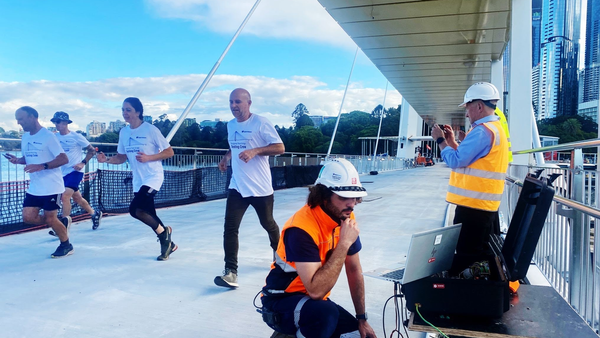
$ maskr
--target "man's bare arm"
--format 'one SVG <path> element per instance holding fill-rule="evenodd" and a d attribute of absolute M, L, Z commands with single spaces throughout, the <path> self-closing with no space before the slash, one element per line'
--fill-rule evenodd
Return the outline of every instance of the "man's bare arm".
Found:
<path fill-rule="evenodd" d="M 362 269 L 358 253 L 347 257 L 345 263 L 345 268 L 352 300 L 354 305 L 356 314 L 362 314 L 366 313 L 365 300 L 364 278 L 362 274 Z M 370 338 L 376 338 L 376 335 L 373 329 L 367 321 L 368 320 L 359 319 L 359 331 L 361 335 L 361 338 L 369 337 Z"/>
<path fill-rule="evenodd" d="M 351 219 L 347 219 L 341 222 L 340 239 L 337 246 L 333 250 L 331 256 L 327 262 L 323 265 L 318 262 L 296 262 L 296 269 L 310 297 L 315 300 L 321 299 L 332 289 L 340 275 L 342 267 L 346 259 L 347 254 L 350 247 L 356 240 L 359 234 L 359 230 L 355 220 Z"/>

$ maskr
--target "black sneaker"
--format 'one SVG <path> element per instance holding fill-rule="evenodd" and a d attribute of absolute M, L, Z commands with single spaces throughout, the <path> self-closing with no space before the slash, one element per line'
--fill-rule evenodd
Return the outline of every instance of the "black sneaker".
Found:
<path fill-rule="evenodd" d="M 175 243 L 171 241 L 172 228 L 168 225 L 163 232 L 158 236 L 158 240 L 161 245 L 161 255 L 157 256 L 157 260 L 162 261 L 167 261 L 171 253 L 177 251 L 178 247 Z"/>
<path fill-rule="evenodd" d="M 65 257 L 72 254 L 74 251 L 72 244 L 66 244 L 61 243 L 56 250 L 51 256 L 51 258 L 60 258 Z"/>
<path fill-rule="evenodd" d="M 101 211 L 97 210 L 95 210 L 95 212 L 91 217 L 93 224 L 92 229 L 95 230 L 100 226 L 100 222 L 103 214 Z"/>
<path fill-rule="evenodd" d="M 216 276 L 214 280 L 214 283 L 218 286 L 234 288 L 237 288 L 239 285 L 237 281 L 237 273 L 230 269 L 226 268 L 223 272 L 223 276 Z"/>
<path fill-rule="evenodd" d="M 62 217 L 59 219 L 67 229 L 67 235 L 69 231 L 72 221 L 71 217 L 69 216 L 64 216 L 66 217 Z M 58 236 L 52 229 L 51 231 L 50 229 L 49 234 L 53 236 L 58 237 Z"/>

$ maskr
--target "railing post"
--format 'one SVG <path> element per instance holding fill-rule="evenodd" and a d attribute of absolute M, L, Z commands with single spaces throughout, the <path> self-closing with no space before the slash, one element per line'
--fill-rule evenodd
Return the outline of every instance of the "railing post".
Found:
<path fill-rule="evenodd" d="M 83 198 L 90 203 L 92 203 L 92 201 L 90 199 L 90 191 L 89 172 L 89 162 L 88 162 L 85 164 L 84 171 L 85 174 L 88 174 L 88 180 L 84 180 L 84 185 Z"/>
<path fill-rule="evenodd" d="M 584 271 L 582 271 L 584 252 L 584 233 L 583 214 L 579 212 L 575 212 L 573 217 L 570 231 L 571 235 L 572 254 L 569 264 L 569 303 L 580 312 L 582 309 L 581 288 L 583 280 Z M 571 153 L 571 170 L 572 176 L 571 185 L 572 199 L 579 202 L 583 202 L 584 192 L 584 178 L 582 149 L 574 149 Z"/>

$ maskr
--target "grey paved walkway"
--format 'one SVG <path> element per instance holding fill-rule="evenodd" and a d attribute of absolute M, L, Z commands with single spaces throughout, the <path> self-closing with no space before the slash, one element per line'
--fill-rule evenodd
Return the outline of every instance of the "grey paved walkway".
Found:
<path fill-rule="evenodd" d="M 76 252 L 67 258 L 55 260 L 48 258 L 59 243 L 45 230 L 0 238 L 0 336 L 16 337 L 269 337 L 272 331 L 264 324 L 251 302 L 263 284 L 273 256 L 266 235 L 251 207 L 247 213 L 240 231 L 240 249 L 239 290 L 228 290 L 214 286 L 213 279 L 223 269 L 222 228 L 225 200 L 218 200 L 198 204 L 162 209 L 157 212 L 162 220 L 174 228 L 173 239 L 181 248 L 167 262 L 156 262 L 160 247 L 150 229 L 126 215 L 105 218 L 97 231 L 92 231 L 90 220 L 74 224 L 70 234 Z M 403 260 L 411 233 L 441 227 L 446 208 L 444 197 L 450 171 L 444 164 L 431 167 L 384 173 L 361 178 L 370 195 L 355 210 L 360 227 L 363 246 L 360 256 L 365 272 Z M 379 337 L 383 337 L 382 314 L 384 302 L 392 293 L 392 283 L 366 277 L 366 299 L 370 322 Z M 305 203 L 307 188 L 297 188 L 275 192 L 275 217 L 280 226 Z M 331 298 L 353 312 L 345 278 L 341 278 L 334 289 Z M 394 325 L 390 306 L 386 313 L 386 327 L 388 334 Z"/>

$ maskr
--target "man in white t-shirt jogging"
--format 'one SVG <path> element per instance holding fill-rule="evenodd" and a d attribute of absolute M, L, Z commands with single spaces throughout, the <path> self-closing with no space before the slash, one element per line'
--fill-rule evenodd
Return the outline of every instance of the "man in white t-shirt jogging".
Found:
<path fill-rule="evenodd" d="M 84 176 L 83 169 L 87 162 L 94 156 L 96 152 L 94 148 L 85 137 L 78 133 L 70 131 L 68 125 L 72 122 L 67 113 L 60 111 L 55 113 L 51 121 L 54 123 L 58 133 L 55 134 L 60 144 L 68 157 L 69 161 L 66 165 L 61 166 L 65 189 L 65 191 L 62 195 L 62 216 L 70 216 L 72 207 L 71 202 L 71 198 L 90 215 L 93 223 L 92 229 L 95 230 L 99 227 L 102 214 L 100 210 L 94 210 L 84 198 L 79 190 L 79 186 Z M 84 159 L 82 159 L 84 147 L 87 151 Z M 51 230 L 50 234 L 55 236 L 55 233 Z"/>
<path fill-rule="evenodd" d="M 269 156 L 282 154 L 285 150 L 284 145 L 272 123 L 264 117 L 251 113 L 250 108 L 252 103 L 250 93 L 242 88 L 236 88 L 230 95 L 230 108 L 235 118 L 227 123 L 229 150 L 220 161 L 219 166 L 220 171 L 227 171 L 227 162 L 231 159 L 232 175 L 227 195 L 224 230 L 225 269 L 222 276 L 215 276 L 214 283 L 219 286 L 234 288 L 238 286 L 237 276 L 239 241 L 239 226 L 247 209 L 251 204 L 256 212 L 262 226 L 268 233 L 271 248 L 276 251 L 279 240 L 279 228 L 273 217 L 273 204 L 274 200 L 270 168 L 268 160 Z"/>
<path fill-rule="evenodd" d="M 146 224 L 155 232 L 161 245 L 161 254 L 156 258 L 160 261 L 166 261 L 172 252 L 176 251 L 178 247 L 171 239 L 172 227 L 164 225 L 161 219 L 157 216 L 154 201 L 155 196 L 163 184 L 164 178 L 164 172 L 162 164 L 162 160 L 172 157 L 174 153 L 173 149 L 157 127 L 151 124 L 143 121 L 143 106 L 140 100 L 134 97 L 129 97 L 124 100 L 122 107 L 122 114 L 125 121 L 130 124 L 120 130 L 119 141 L 116 155 L 109 158 L 100 151 L 97 156 L 98 163 L 121 164 L 128 160 L 132 172 L 134 197 L 129 207 L 130 215 Z"/>
<path fill-rule="evenodd" d="M 60 206 L 61 194 L 65 191 L 60 167 L 69 161 L 67 157 L 54 134 L 41 126 L 38 120 L 38 112 L 31 107 L 25 106 L 16 110 L 15 115 L 17 122 L 23 129 L 24 133 L 22 137 L 21 150 L 23 157 L 19 158 L 11 154 L 4 155 L 11 163 L 25 165 L 24 171 L 29 174 L 30 180 L 29 185 L 23 205 L 23 221 L 28 224 L 40 225 L 45 224 L 50 225 L 59 238 L 61 243 L 51 257 L 56 258 L 64 257 L 74 252 L 72 244 L 69 242 L 68 229 L 71 221 L 69 217 L 64 217 L 59 221 L 58 216 L 58 210 Z M 42 208 L 44 213 L 39 215 Z"/>

